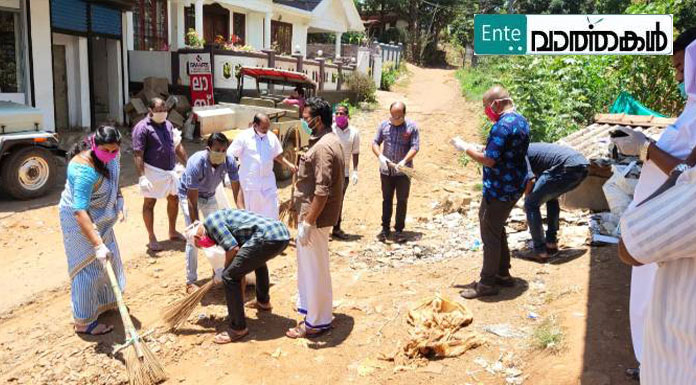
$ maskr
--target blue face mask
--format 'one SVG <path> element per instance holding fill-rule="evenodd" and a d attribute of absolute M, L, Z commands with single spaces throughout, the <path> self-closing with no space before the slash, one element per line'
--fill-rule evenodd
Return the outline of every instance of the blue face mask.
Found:
<path fill-rule="evenodd" d="M 681 97 L 685 99 L 687 98 L 687 94 L 685 88 L 685 84 L 686 83 L 683 82 L 679 83 L 678 87 Z"/>

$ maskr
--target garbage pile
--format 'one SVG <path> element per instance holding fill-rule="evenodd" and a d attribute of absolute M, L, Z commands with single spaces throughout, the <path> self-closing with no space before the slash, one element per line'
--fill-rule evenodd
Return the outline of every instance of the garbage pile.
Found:
<path fill-rule="evenodd" d="M 159 97 L 165 100 L 169 113 L 167 118 L 176 128 L 183 129 L 190 116 L 192 108 L 186 95 L 174 95 L 169 93 L 168 78 L 148 77 L 143 80 L 143 89 L 132 97 L 129 102 L 124 108 L 128 118 L 131 127 L 141 120 L 147 115 L 149 102 L 152 98 Z"/>

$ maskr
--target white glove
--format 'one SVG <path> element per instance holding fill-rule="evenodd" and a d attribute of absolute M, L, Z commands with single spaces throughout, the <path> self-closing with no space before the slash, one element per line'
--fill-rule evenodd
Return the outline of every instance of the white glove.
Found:
<path fill-rule="evenodd" d="M 213 279 L 214 284 L 218 284 L 222 283 L 222 274 L 224 270 L 224 268 L 219 268 L 214 270 L 214 274 Z"/>
<path fill-rule="evenodd" d="M 353 184 L 353 185 L 357 185 L 358 181 L 358 172 L 354 170 L 351 175 L 351 180 Z"/>
<path fill-rule="evenodd" d="M 117 210 L 117 211 L 121 213 L 121 217 L 120 221 L 124 223 L 127 219 L 127 209 L 125 205 L 125 201 L 123 197 L 121 196 L 117 198 L 116 204 Z"/>
<path fill-rule="evenodd" d="M 309 232 L 312 227 L 311 225 L 304 221 L 302 221 L 298 227 L 297 242 L 301 244 L 303 246 L 307 246 L 309 243 Z"/>
<path fill-rule="evenodd" d="M 640 155 L 641 148 L 648 140 L 647 136 L 641 132 L 627 127 L 619 127 L 616 129 L 627 134 L 629 136 L 610 138 L 610 140 L 617 146 L 620 153 L 630 156 L 636 156 Z"/>
<path fill-rule="evenodd" d="M 388 169 L 388 163 L 392 162 L 387 158 L 387 157 L 382 154 L 379 155 L 379 161 L 382 169 Z"/>
<path fill-rule="evenodd" d="M 396 166 L 397 169 L 401 169 L 405 167 L 406 167 L 406 163 L 405 159 L 404 159 L 400 161 Z"/>
<path fill-rule="evenodd" d="M 147 177 L 143 175 L 144 176 L 140 176 L 139 181 L 139 185 L 142 191 L 150 192 L 154 187 Z"/>
<path fill-rule="evenodd" d="M 459 151 L 464 152 L 471 148 L 471 144 L 464 141 L 459 137 L 455 137 L 450 140 L 450 143 Z"/>
<path fill-rule="evenodd" d="M 110 250 L 102 243 L 101 244 L 95 247 L 95 253 L 96 259 L 102 263 L 103 265 L 107 263 L 109 257 L 112 255 Z"/>

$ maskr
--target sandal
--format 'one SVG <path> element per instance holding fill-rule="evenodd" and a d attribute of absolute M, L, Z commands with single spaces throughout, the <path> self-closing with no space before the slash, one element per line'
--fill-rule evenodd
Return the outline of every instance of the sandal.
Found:
<path fill-rule="evenodd" d="M 200 287 L 197 285 L 193 283 L 190 283 L 186 285 L 186 294 L 188 295 L 193 293 L 197 291 Z"/>
<path fill-rule="evenodd" d="M 245 304 L 245 307 L 258 310 L 261 311 L 271 311 L 273 308 L 270 302 L 266 304 L 259 303 L 257 300 L 253 300 L 248 302 Z"/>
<path fill-rule="evenodd" d="M 315 338 L 327 332 L 330 328 L 321 329 L 307 328 L 305 323 L 306 322 L 302 321 L 294 328 L 289 329 L 286 333 L 287 337 L 292 339 L 307 338 L 305 339 Z"/>
<path fill-rule="evenodd" d="M 248 327 L 240 331 L 236 331 L 233 329 L 228 329 L 228 331 L 221 332 L 214 337 L 213 342 L 217 344 L 226 344 L 237 341 L 241 339 L 249 334 Z"/>
<path fill-rule="evenodd" d="M 77 334 L 82 334 L 94 336 L 103 335 L 110 333 L 114 328 L 112 324 L 107 326 L 99 323 L 96 320 L 89 324 L 88 324 L 86 330 L 82 331 L 75 330 Z M 95 331 L 100 326 L 104 327 L 99 331 Z"/>

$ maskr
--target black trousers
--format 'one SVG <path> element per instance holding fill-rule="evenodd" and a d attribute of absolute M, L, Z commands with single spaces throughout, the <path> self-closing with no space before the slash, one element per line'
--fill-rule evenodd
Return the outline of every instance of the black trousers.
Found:
<path fill-rule="evenodd" d="M 396 203 L 395 231 L 403 231 L 407 212 L 407 206 L 410 189 L 410 180 L 406 175 L 394 176 L 390 176 L 381 174 L 381 185 L 383 198 L 382 215 L 382 229 L 388 231 L 390 230 L 392 212 L 394 195 L 396 192 L 397 205 Z"/>
<path fill-rule="evenodd" d="M 484 197 L 481 203 L 479 214 L 481 239 L 483 244 L 483 266 L 480 275 L 480 283 L 491 286 L 496 285 L 496 275 L 505 276 L 509 276 L 510 264 L 510 252 L 508 247 L 507 238 L 505 227 L 508 217 L 516 202 L 514 201 L 502 201 L 494 199 L 488 199 Z"/>
<path fill-rule="evenodd" d="M 343 194 L 341 212 L 340 212 L 338 221 L 332 230 L 336 231 L 341 230 L 342 216 L 343 205 L 345 197 L 349 182 L 349 177 L 345 177 L 344 185 L 343 190 Z"/>
<path fill-rule="evenodd" d="M 270 301 L 269 292 L 270 281 L 268 268 L 266 262 L 283 252 L 288 245 L 290 241 L 264 241 L 247 247 L 241 247 L 239 251 L 231 263 L 227 266 L 223 272 L 222 277 L 225 288 L 226 299 L 230 328 L 236 330 L 242 330 L 246 328 L 246 323 L 244 309 L 244 300 L 242 291 L 241 282 L 245 275 L 253 271 L 255 272 L 256 280 L 256 298 L 258 302 L 267 303 Z"/>

